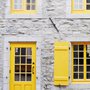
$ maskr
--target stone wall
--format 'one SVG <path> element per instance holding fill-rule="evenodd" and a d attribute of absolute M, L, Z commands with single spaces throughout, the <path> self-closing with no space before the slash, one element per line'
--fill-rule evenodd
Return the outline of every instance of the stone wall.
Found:
<path fill-rule="evenodd" d="M 2 36 L 5 35 L 14 35 L 14 34 L 18 36 L 23 36 L 23 37 L 32 35 L 36 35 L 37 37 L 41 36 L 42 40 L 43 39 L 41 43 L 41 67 L 42 65 L 41 70 L 42 71 L 41 76 L 42 77 L 41 82 L 42 90 L 83 90 L 84 87 L 84 90 L 89 90 L 90 88 L 90 86 L 86 84 L 86 86 L 82 87 L 84 85 L 72 85 L 70 82 L 70 85 L 66 87 L 58 87 L 54 86 L 53 81 L 53 75 L 54 55 L 54 42 L 57 41 L 64 40 L 69 37 L 77 37 L 75 38 L 82 36 L 83 38 L 87 36 L 88 39 L 90 35 L 90 28 L 89 30 L 90 24 L 90 20 L 86 19 L 65 19 L 60 18 L 56 19 L 53 19 L 53 21 L 56 25 L 59 31 L 58 33 L 52 24 L 49 19 L 0 19 L 0 33 L 1 37 L 0 46 L 0 56 L 1 54 L 0 61 L 1 59 L 0 66 L 0 85 L 2 85 L 3 84 L 2 79 L 3 76 L 2 75 L 3 70 L 2 65 L 3 51 L 2 47 L 3 49 L 2 43 L 3 45 Z"/>
<path fill-rule="evenodd" d="M 0 20 L 0 55 L 0 85 L 2 88 L 3 80 L 2 81 L 3 74 L 2 76 L 3 70 L 3 41 L 2 36 L 7 34 L 12 35 L 23 36 L 23 37 L 32 35 L 41 36 L 41 37 L 43 40 L 41 44 L 41 67 L 42 65 L 41 70 L 42 71 L 41 76 L 42 77 L 41 82 L 42 90 L 90 90 L 90 85 L 86 84 L 87 85 L 72 85 L 70 82 L 70 85 L 66 87 L 57 86 L 59 87 L 54 86 L 53 81 L 53 74 L 54 72 L 53 68 L 54 62 L 54 42 L 56 41 L 65 40 L 70 37 L 74 37 L 78 39 L 79 39 L 79 37 L 83 38 L 85 37 L 89 38 L 90 36 L 90 20 L 88 19 L 78 19 L 80 18 L 74 19 L 70 19 L 66 18 L 66 0 L 43 0 L 42 8 L 43 14 L 43 16 L 47 16 L 48 17 L 37 19 L 39 18 L 30 19 L 32 18 L 24 19 L 11 19 L 5 18 L 5 4 L 6 0 L 0 0 L 0 17 L 3 17 Z M 49 19 L 51 17 L 57 28 L 58 28 L 59 32 L 57 32 L 57 31 L 54 27 Z"/>

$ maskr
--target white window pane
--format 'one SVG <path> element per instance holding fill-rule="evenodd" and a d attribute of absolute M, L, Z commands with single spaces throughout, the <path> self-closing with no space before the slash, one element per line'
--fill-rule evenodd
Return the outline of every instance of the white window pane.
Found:
<path fill-rule="evenodd" d="M 22 5 L 14 5 L 14 9 L 19 9 L 17 10 L 22 9 Z"/>
<path fill-rule="evenodd" d="M 74 9 L 77 10 L 83 10 L 84 2 L 84 0 L 74 0 Z"/>
<path fill-rule="evenodd" d="M 22 0 L 14 0 L 14 9 L 22 9 Z"/>
<path fill-rule="evenodd" d="M 14 3 L 19 4 L 23 3 L 22 2 L 22 0 L 14 0 Z"/>

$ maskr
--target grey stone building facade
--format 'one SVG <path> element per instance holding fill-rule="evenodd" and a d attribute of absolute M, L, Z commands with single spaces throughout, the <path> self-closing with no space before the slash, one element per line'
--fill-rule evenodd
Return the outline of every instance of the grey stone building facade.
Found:
<path fill-rule="evenodd" d="M 38 10 L 40 10 L 38 14 L 33 17 L 33 15 L 16 15 L 18 14 L 13 15 L 11 14 L 10 16 L 10 10 L 9 12 L 10 6 L 10 0 L 0 0 L 0 89 L 3 90 L 10 90 L 10 47 L 9 42 L 37 42 L 36 47 L 36 89 L 34 90 L 90 90 L 90 82 L 83 83 L 79 83 L 73 84 L 71 79 L 72 71 L 71 59 L 69 62 L 70 63 L 69 68 L 69 75 L 70 77 L 69 81 L 69 85 L 65 86 L 60 85 L 56 86 L 54 84 L 54 44 L 56 41 L 61 42 L 59 41 L 78 42 L 90 42 L 90 23 L 89 16 L 90 14 L 86 15 L 86 14 L 83 16 L 80 14 L 76 16 L 72 16 L 72 14 L 70 18 L 69 11 L 70 5 L 68 5 L 68 2 L 70 2 L 70 0 L 40 0 L 40 6 Z M 54 22 L 54 26 L 53 24 Z"/>

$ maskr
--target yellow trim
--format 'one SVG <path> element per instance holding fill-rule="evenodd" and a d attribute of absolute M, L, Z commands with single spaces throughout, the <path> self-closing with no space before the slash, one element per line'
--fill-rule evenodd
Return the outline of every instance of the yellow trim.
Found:
<path fill-rule="evenodd" d="M 86 45 L 84 45 L 84 80 L 86 80 Z"/>
<path fill-rule="evenodd" d="M 73 56 L 74 58 L 73 49 L 73 45 L 72 47 L 72 82 L 74 77 L 73 76 L 74 76 L 73 69 Z"/>
<path fill-rule="evenodd" d="M 10 90 L 36 90 L 36 63 L 35 65 L 36 61 L 36 43 L 35 42 L 29 43 L 20 43 L 16 42 L 18 43 L 10 43 L 11 50 L 10 51 L 10 72 L 11 70 L 10 75 L 10 83 L 9 81 L 10 85 Z M 15 55 L 15 48 L 24 48 L 22 47 L 27 48 L 32 48 L 32 64 L 31 64 L 33 68 L 34 66 L 34 69 L 31 69 L 31 73 L 28 74 L 32 74 L 32 81 L 15 81 L 14 76 L 15 78 L 15 65 L 18 65 L 16 64 L 15 63 L 15 57 L 14 59 Z M 23 64 L 26 65 L 28 64 Z M 26 71 L 25 74 L 27 73 Z M 21 65 L 20 63 L 19 65 Z M 33 73 L 34 71 L 34 75 Z"/>
<path fill-rule="evenodd" d="M 74 14 L 90 14 L 90 10 L 87 10 L 86 8 L 86 4 L 87 6 L 86 0 L 84 0 L 84 5 L 83 3 L 84 7 L 83 5 L 84 9 L 82 10 L 75 10 L 74 7 L 74 0 L 71 0 L 71 13 Z"/>
<path fill-rule="evenodd" d="M 90 81 L 85 81 L 81 82 L 83 81 L 80 81 L 76 82 L 72 82 L 72 84 L 90 84 Z"/>
<path fill-rule="evenodd" d="M 90 42 L 73 42 L 72 44 L 72 83 L 75 84 L 79 83 L 77 84 L 82 83 L 88 83 L 86 82 L 90 83 L 90 79 L 86 79 L 86 71 L 87 73 L 86 69 L 86 65 L 87 67 L 86 62 L 86 45 L 90 45 Z M 73 75 L 74 76 L 73 66 L 74 66 L 73 60 L 74 62 L 74 55 L 73 54 L 74 50 L 74 46 L 73 45 L 83 45 L 84 47 L 84 51 L 83 49 L 84 55 L 84 68 L 83 66 L 84 70 L 84 78 L 82 79 L 74 79 Z"/>
<path fill-rule="evenodd" d="M 30 3 L 30 5 L 35 5 L 35 10 L 26 10 L 26 4 L 27 6 L 26 1 L 27 0 L 22 0 L 22 10 L 15 10 L 14 7 L 14 0 L 11 0 L 10 5 L 10 13 L 13 14 L 36 14 L 37 12 L 37 7 L 38 1 L 36 0 L 36 2 L 34 4 Z"/>

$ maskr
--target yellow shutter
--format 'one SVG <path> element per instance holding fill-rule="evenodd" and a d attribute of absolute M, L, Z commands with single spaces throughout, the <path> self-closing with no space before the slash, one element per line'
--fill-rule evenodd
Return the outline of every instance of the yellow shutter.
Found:
<path fill-rule="evenodd" d="M 54 62 L 54 85 L 68 85 L 69 81 L 68 78 L 69 80 L 69 75 L 68 77 L 69 73 L 69 67 L 68 69 L 69 65 L 69 44 L 70 46 L 69 42 L 56 42 L 55 45 L 54 53 L 54 57 L 55 61 Z"/>

